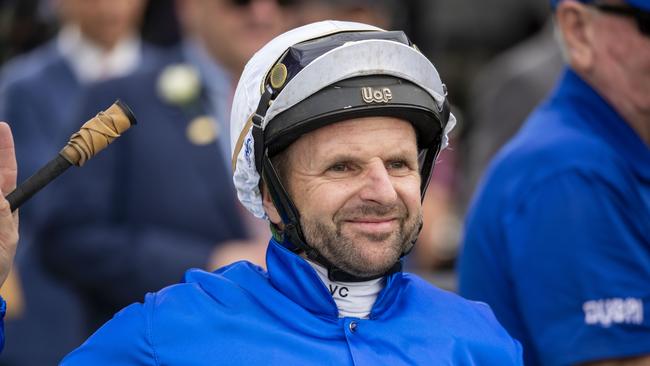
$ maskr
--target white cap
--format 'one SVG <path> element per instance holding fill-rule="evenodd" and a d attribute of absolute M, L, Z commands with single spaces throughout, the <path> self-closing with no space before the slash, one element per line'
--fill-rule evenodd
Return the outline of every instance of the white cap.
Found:
<path fill-rule="evenodd" d="M 290 108 L 321 89 L 338 81 L 358 76 L 378 74 L 395 76 L 410 81 L 426 90 L 441 107 L 445 99 L 444 87 L 435 68 L 425 56 L 415 49 L 404 44 L 387 40 L 363 40 L 348 43 L 324 53 L 305 67 L 287 83 L 268 109 L 262 124 L 263 129 L 278 114 Z M 380 28 L 360 23 L 333 21 L 324 21 L 303 26 L 284 33 L 271 41 L 255 54 L 245 67 L 235 93 L 231 115 L 231 139 L 234 182 L 239 199 L 246 208 L 258 218 L 266 218 L 259 189 L 260 177 L 255 165 L 255 157 L 251 118 L 257 109 L 263 90 L 263 84 L 268 72 L 288 48 L 298 43 L 345 31 L 381 31 Z M 452 114 L 445 127 L 442 148 L 448 146 L 448 134 L 457 122 Z"/>

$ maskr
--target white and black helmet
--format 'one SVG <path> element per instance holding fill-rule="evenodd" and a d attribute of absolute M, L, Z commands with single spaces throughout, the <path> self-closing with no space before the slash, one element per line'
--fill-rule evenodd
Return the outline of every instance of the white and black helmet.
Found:
<path fill-rule="evenodd" d="M 304 134 L 326 125 L 348 119 L 371 116 L 391 116 L 410 121 L 416 130 L 422 179 L 421 192 L 423 198 L 437 155 L 448 144 L 448 134 L 455 125 L 455 117 L 450 113 L 445 88 L 434 66 L 410 41 L 402 31 L 387 31 L 361 23 L 326 21 L 300 27 L 278 36 L 255 54 L 245 67 L 235 94 L 231 116 L 231 142 L 233 157 L 234 182 L 238 196 L 243 205 L 257 217 L 265 217 L 259 185 L 262 176 L 285 225 L 283 244 L 295 251 L 305 251 L 310 257 L 328 268 L 334 280 L 339 269 L 334 268 L 305 242 L 299 223 L 299 213 L 284 189 L 270 159 Z M 338 279 L 350 279 L 350 275 L 343 273 Z"/>

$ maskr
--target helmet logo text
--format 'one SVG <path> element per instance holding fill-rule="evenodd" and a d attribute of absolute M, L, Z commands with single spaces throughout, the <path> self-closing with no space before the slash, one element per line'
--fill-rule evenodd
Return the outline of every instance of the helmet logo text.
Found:
<path fill-rule="evenodd" d="M 386 87 L 382 88 L 363 87 L 361 90 L 362 97 L 364 102 L 369 104 L 374 103 L 388 103 L 392 98 L 392 91 Z"/>

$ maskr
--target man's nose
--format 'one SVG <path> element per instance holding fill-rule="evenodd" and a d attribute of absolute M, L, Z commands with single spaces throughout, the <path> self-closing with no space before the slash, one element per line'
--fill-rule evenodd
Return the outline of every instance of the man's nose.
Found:
<path fill-rule="evenodd" d="M 385 165 L 382 161 L 375 161 L 368 166 L 366 172 L 362 177 L 363 180 L 362 187 L 359 194 L 362 200 L 373 201 L 382 204 L 389 204 L 394 202 L 397 198 L 397 193 L 394 186 L 394 183 Z"/>

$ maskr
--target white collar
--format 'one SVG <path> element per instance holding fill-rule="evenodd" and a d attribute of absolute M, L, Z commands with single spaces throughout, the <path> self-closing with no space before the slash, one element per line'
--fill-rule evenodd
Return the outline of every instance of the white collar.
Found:
<path fill-rule="evenodd" d="M 81 83 L 88 83 L 128 75 L 136 69 L 141 60 L 141 39 L 133 34 L 121 40 L 110 50 L 104 49 L 83 35 L 77 25 L 67 25 L 62 28 L 57 37 L 57 48 L 70 65 L 74 73 Z"/>
<path fill-rule="evenodd" d="M 351 317 L 367 319 L 378 295 L 384 287 L 385 284 L 384 277 L 372 280 L 360 282 L 341 282 L 333 281 L 328 278 L 328 273 L 327 269 L 311 261 L 307 261 L 314 269 L 332 296 L 336 304 L 339 311 L 339 317 Z"/>

